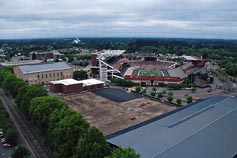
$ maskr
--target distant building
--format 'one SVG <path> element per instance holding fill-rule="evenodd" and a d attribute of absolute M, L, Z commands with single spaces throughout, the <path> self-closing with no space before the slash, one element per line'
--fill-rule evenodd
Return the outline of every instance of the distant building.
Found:
<path fill-rule="evenodd" d="M 78 81 L 74 79 L 64 79 L 66 80 L 52 81 L 50 83 L 50 91 L 56 93 L 66 93 L 64 94 L 73 93 L 78 93 L 82 91 L 88 90 L 92 90 L 100 88 L 103 88 L 105 84 L 106 83 L 99 80 L 94 79 L 90 79 Z"/>
<path fill-rule="evenodd" d="M 53 51 L 47 52 L 34 52 L 36 51 L 30 52 L 30 57 L 32 60 L 39 59 L 43 59 L 47 58 L 48 59 L 52 59 L 61 58 L 65 56 L 64 54 L 57 52 L 59 51 L 54 50 Z"/>
<path fill-rule="evenodd" d="M 54 63 L 48 63 L 31 65 L 27 65 L 14 67 L 14 72 L 17 76 L 18 77 L 22 79 L 26 82 L 31 85 L 36 84 L 47 84 L 51 81 L 66 79 L 68 79 L 72 78 L 73 74 L 73 68 L 64 62 L 58 62 Z"/>
<path fill-rule="evenodd" d="M 43 62 L 42 60 L 22 60 L 18 61 L 20 60 L 17 60 L 9 62 L 4 62 L 0 63 L 0 65 L 5 66 L 14 66 L 12 67 L 17 66 L 26 65 L 39 64 Z"/>
<path fill-rule="evenodd" d="M 137 153 L 141 155 L 141 158 L 233 158 L 237 151 L 236 149 L 237 145 L 237 128 L 236 124 L 237 116 L 237 97 L 215 96 L 197 103 L 193 103 L 184 107 L 175 110 L 139 124 L 117 132 L 105 137 L 112 147 L 131 147 L 135 149 Z"/>

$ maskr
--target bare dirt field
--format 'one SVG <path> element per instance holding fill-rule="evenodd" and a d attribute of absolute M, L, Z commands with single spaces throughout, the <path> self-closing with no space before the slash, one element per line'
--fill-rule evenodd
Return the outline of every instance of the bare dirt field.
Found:
<path fill-rule="evenodd" d="M 157 102 L 144 98 L 140 98 L 124 102 L 114 102 L 108 99 L 102 97 L 90 92 L 81 92 L 83 93 L 61 96 L 61 98 L 67 102 L 71 108 L 79 112 L 94 126 L 98 128 L 106 135 L 113 133 L 131 126 L 152 118 L 154 117 L 175 109 L 174 107 Z M 136 119 L 130 119 L 134 117 Z"/>

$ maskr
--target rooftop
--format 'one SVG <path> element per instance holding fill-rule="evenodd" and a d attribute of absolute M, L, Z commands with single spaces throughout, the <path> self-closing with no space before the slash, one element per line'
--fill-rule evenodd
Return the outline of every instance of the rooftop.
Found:
<path fill-rule="evenodd" d="M 31 73 L 40 72 L 48 71 L 57 70 L 71 69 L 71 67 L 67 64 L 64 62 L 56 62 L 54 63 L 49 63 L 39 64 L 29 65 L 19 66 L 19 68 L 23 74 Z"/>
<path fill-rule="evenodd" d="M 127 51 L 125 50 L 103 50 L 99 52 L 97 52 L 95 53 L 99 56 L 97 57 L 101 59 L 101 60 L 105 60 L 105 59 L 110 57 L 119 56 L 123 54 L 123 53 Z"/>
<path fill-rule="evenodd" d="M 197 57 L 193 56 L 189 56 L 183 55 L 182 57 L 187 60 L 201 60 Z"/>
<path fill-rule="evenodd" d="M 194 104 L 190 105 L 161 116 L 155 118 L 151 120 L 134 126 L 119 132 L 113 134 L 107 137 L 107 141 L 117 146 L 127 147 L 130 146 L 136 150 L 140 154 L 142 158 L 169 158 L 173 157 L 186 158 L 203 158 L 207 157 L 224 158 L 231 158 L 237 151 L 237 128 L 236 124 L 237 116 L 237 99 L 233 97 L 216 96 Z"/>
<path fill-rule="evenodd" d="M 88 86 L 96 84 L 104 84 L 104 82 L 99 80 L 93 79 L 88 79 L 79 81 L 74 79 L 63 79 L 65 80 L 51 81 L 52 84 L 62 84 L 67 86 L 68 85 L 81 84 L 82 82 L 83 86 Z"/>
<path fill-rule="evenodd" d="M 39 64 L 43 62 L 42 60 L 22 60 L 22 61 L 8 62 L 2 62 L 1 65 L 4 66 L 15 66 L 26 65 L 35 64 Z"/>

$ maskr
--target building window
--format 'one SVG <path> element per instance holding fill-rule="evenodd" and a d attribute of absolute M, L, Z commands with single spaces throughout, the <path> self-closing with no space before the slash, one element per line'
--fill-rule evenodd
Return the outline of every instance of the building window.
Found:
<path fill-rule="evenodd" d="M 37 74 L 38 78 L 40 78 L 39 74 L 38 76 Z"/>
<path fill-rule="evenodd" d="M 51 79 L 51 72 L 49 75 Z"/>
<path fill-rule="evenodd" d="M 44 78 L 43 73 L 41 77 L 42 77 L 42 80 Z"/>
<path fill-rule="evenodd" d="M 55 73 L 53 73 L 53 77 L 55 77 Z"/>
<path fill-rule="evenodd" d="M 57 73 L 57 76 L 59 76 L 59 73 Z"/>
<path fill-rule="evenodd" d="M 45 74 L 46 79 L 47 78 L 47 74 Z"/>
<path fill-rule="evenodd" d="M 61 76 L 63 76 L 63 73 L 61 71 Z"/>

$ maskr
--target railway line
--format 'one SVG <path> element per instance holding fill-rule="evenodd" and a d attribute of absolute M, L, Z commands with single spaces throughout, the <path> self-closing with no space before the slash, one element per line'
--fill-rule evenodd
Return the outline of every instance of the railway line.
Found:
<path fill-rule="evenodd" d="M 35 135 L 29 124 L 24 118 L 19 110 L 14 104 L 10 98 L 6 95 L 2 88 L 0 88 L 0 97 L 2 101 L 4 106 L 8 112 L 12 120 L 18 129 L 20 133 L 23 137 L 31 153 L 31 157 L 34 158 L 48 158 L 52 157 L 49 155 L 51 155 L 45 147 L 39 141 Z"/>

